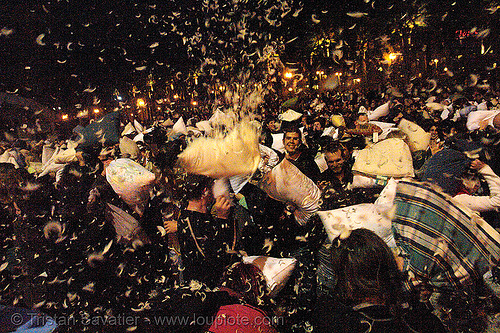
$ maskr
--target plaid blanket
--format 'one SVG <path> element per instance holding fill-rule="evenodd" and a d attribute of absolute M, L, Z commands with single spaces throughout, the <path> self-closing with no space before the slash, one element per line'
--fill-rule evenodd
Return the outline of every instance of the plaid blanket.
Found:
<path fill-rule="evenodd" d="M 487 223 L 477 214 L 453 201 L 450 197 L 438 190 L 426 184 L 412 181 L 399 181 L 395 200 L 396 212 L 392 223 L 392 227 L 397 244 L 402 251 L 405 258 L 405 270 L 409 272 L 409 277 L 406 282 L 406 287 L 410 290 L 423 283 L 428 283 L 435 288 L 460 289 L 474 286 L 490 268 L 500 257 L 500 234 Z"/>

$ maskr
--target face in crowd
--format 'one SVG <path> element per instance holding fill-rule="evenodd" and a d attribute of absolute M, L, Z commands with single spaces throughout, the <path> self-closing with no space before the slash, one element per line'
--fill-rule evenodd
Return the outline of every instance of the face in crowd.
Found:
<path fill-rule="evenodd" d="M 355 123 L 356 125 L 361 126 L 366 126 L 368 124 L 369 120 L 367 115 L 365 114 L 360 114 L 358 117 L 358 118 Z"/>
<path fill-rule="evenodd" d="M 288 154 L 289 155 L 294 155 L 297 151 L 301 142 L 300 133 L 292 132 L 286 132 L 284 135 L 283 142 L 285 150 Z"/>
<path fill-rule="evenodd" d="M 341 150 L 338 150 L 334 152 L 326 152 L 325 155 L 325 159 L 327 163 L 329 169 L 336 174 L 341 173 L 345 161 Z"/>

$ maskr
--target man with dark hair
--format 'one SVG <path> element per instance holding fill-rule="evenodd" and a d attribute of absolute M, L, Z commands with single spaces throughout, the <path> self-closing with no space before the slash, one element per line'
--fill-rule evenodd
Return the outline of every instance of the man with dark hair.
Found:
<path fill-rule="evenodd" d="M 230 201 L 222 195 L 214 199 L 212 189 L 213 179 L 199 175 L 188 175 L 185 180 L 184 189 L 188 203 L 186 208 L 182 210 L 178 221 L 166 221 L 164 225 L 167 232 L 172 233 L 177 232 L 181 255 L 182 264 L 185 268 L 182 272 L 183 279 L 187 284 L 191 280 L 196 280 L 204 283 L 210 287 L 216 287 L 226 266 L 231 264 L 232 256 L 228 251 L 234 248 L 235 236 L 235 227 L 233 221 L 230 217 L 231 209 Z M 213 203 L 214 218 L 211 213 L 210 207 Z"/>
<path fill-rule="evenodd" d="M 349 159 L 347 151 L 342 145 L 337 142 L 332 142 L 327 145 L 324 155 L 328 168 L 321 174 L 320 181 L 327 181 L 333 184 L 334 187 L 343 187 L 348 183 L 352 181 L 352 175 L 349 164 Z"/>
<path fill-rule="evenodd" d="M 309 150 L 302 146 L 302 134 L 300 130 L 296 127 L 290 127 L 285 129 L 284 130 L 283 143 L 285 151 L 285 157 L 293 164 L 303 173 L 312 180 L 316 182 L 320 176 L 320 172 L 319 168 Z"/>

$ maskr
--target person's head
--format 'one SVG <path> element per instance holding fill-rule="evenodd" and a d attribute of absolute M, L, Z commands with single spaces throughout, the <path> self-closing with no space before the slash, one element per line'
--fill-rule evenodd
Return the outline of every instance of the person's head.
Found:
<path fill-rule="evenodd" d="M 203 198 L 209 199 L 212 192 L 211 189 L 214 182 L 212 178 L 202 175 L 188 174 L 184 182 L 185 198 L 188 200 L 199 200 Z"/>
<path fill-rule="evenodd" d="M 433 125 L 429 128 L 430 136 L 431 134 L 431 139 L 434 140 L 439 139 L 438 125 Z"/>
<path fill-rule="evenodd" d="M 402 277 L 392 251 L 383 240 L 372 231 L 365 229 L 357 229 L 351 231 L 350 235 L 344 239 L 336 238 L 331 245 L 331 258 L 333 271 L 337 279 L 334 292 L 338 295 L 341 301 L 353 304 L 359 304 L 365 302 L 379 303 L 389 305 L 397 305 L 400 301 L 402 289 Z"/>
<path fill-rule="evenodd" d="M 479 176 L 477 172 L 473 170 L 469 170 L 463 174 L 461 178 L 461 186 L 464 191 L 471 195 L 477 192 L 481 186 L 481 184 Z"/>
<path fill-rule="evenodd" d="M 316 117 L 318 118 L 314 119 L 313 126 L 313 130 L 316 131 L 323 131 L 325 127 L 325 119 L 320 117 Z"/>
<path fill-rule="evenodd" d="M 332 141 L 326 148 L 325 152 L 324 157 L 328 166 L 328 169 L 332 171 L 333 173 L 337 174 L 342 172 L 344 165 L 346 161 L 345 155 L 346 153 L 344 147 L 338 143 Z"/>
<path fill-rule="evenodd" d="M 247 303 L 254 306 L 263 305 L 268 299 L 267 294 L 268 294 L 266 281 L 262 273 L 259 268 L 252 264 L 240 262 L 239 261 L 226 269 L 223 276 L 221 285 L 237 293 Z"/>
<path fill-rule="evenodd" d="M 293 155 L 297 153 L 301 143 L 302 139 L 302 134 L 299 128 L 295 127 L 290 127 L 284 130 L 283 141 L 284 148 L 288 155 Z"/>
<path fill-rule="evenodd" d="M 358 126 L 362 126 L 367 125 L 369 121 L 368 116 L 366 113 L 359 113 L 355 122 L 355 125 Z"/>
<path fill-rule="evenodd" d="M 279 131 L 280 127 L 280 123 L 274 119 L 271 119 L 267 121 L 266 124 L 267 129 L 274 133 L 278 131 Z"/>

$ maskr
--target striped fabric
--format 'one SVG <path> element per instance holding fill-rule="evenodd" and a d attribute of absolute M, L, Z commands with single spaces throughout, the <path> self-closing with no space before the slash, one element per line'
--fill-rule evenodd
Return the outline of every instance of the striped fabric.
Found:
<path fill-rule="evenodd" d="M 438 190 L 426 184 L 410 181 L 399 181 L 395 200 L 396 212 L 392 223 L 392 227 L 397 244 L 403 252 L 405 259 L 405 269 L 410 273 L 405 286 L 410 290 L 422 283 L 428 283 L 436 288 L 447 288 L 458 289 L 470 287 L 488 271 L 494 258 L 495 262 L 500 259 L 500 235 L 477 214 L 454 202 L 450 197 Z"/>

